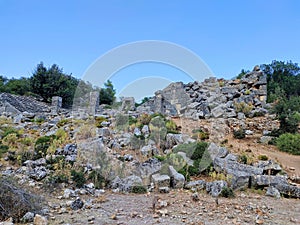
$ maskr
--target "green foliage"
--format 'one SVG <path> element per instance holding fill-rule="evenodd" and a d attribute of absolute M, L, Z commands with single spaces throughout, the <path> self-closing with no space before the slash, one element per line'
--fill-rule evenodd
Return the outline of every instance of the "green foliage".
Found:
<path fill-rule="evenodd" d="M 246 95 L 250 95 L 251 93 L 252 92 L 248 89 L 247 89 L 244 94 Z"/>
<path fill-rule="evenodd" d="M 240 73 L 237 75 L 237 79 L 240 79 L 246 75 L 246 74 L 250 72 L 251 71 L 242 69 Z"/>
<path fill-rule="evenodd" d="M 287 133 L 279 136 L 276 141 L 276 146 L 282 151 L 290 153 L 296 155 L 300 155 L 300 134 L 293 134 Z"/>
<path fill-rule="evenodd" d="M 140 103 L 135 103 L 136 108 L 137 107 L 140 106 L 149 101 L 150 98 L 148 97 L 144 97 L 141 101 Z"/>
<path fill-rule="evenodd" d="M 179 168 L 178 172 L 182 174 L 186 177 L 187 180 L 189 180 L 191 176 L 196 176 L 200 174 L 198 173 L 205 171 L 207 167 L 208 168 L 211 163 L 211 159 L 207 156 L 206 151 L 208 147 L 208 143 L 206 142 L 194 142 L 196 143 L 184 144 L 178 145 L 173 151 L 174 153 L 181 152 L 185 152 L 187 156 L 188 157 L 195 161 L 194 162 L 192 166 L 185 163 L 181 163 L 181 168 Z"/>
<path fill-rule="evenodd" d="M 139 122 L 143 125 L 149 125 L 149 124 L 151 120 L 152 119 L 150 115 L 143 113 L 145 114 L 141 114 L 138 119 L 138 123 Z"/>
<path fill-rule="evenodd" d="M 111 105 L 114 103 L 115 99 L 116 90 L 115 90 L 111 81 L 109 80 L 105 83 L 104 84 L 105 88 L 101 88 L 100 91 L 100 104 L 104 104 Z"/>
<path fill-rule="evenodd" d="M 209 133 L 208 133 L 204 131 L 200 128 L 198 129 L 196 129 L 192 131 L 193 135 L 192 134 L 192 138 L 203 141 L 204 140 L 209 139 Z"/>
<path fill-rule="evenodd" d="M 248 159 L 247 155 L 243 154 L 239 157 L 239 162 L 243 164 L 247 164 L 248 163 Z"/>
<path fill-rule="evenodd" d="M 100 171 L 98 170 L 94 170 L 89 174 L 88 179 L 89 180 L 91 180 L 94 184 L 96 189 L 100 189 L 105 187 L 107 183 L 107 182 L 103 176 L 102 176 Z"/>
<path fill-rule="evenodd" d="M 175 122 L 171 120 L 167 120 L 165 123 L 166 129 L 167 127 L 167 132 L 170 133 L 178 133 L 177 126 Z"/>
<path fill-rule="evenodd" d="M 233 198 L 235 197 L 235 193 L 233 192 L 232 188 L 227 187 L 223 187 L 221 193 L 219 194 L 223 197 L 228 198 Z"/>
<path fill-rule="evenodd" d="M 268 160 L 268 156 L 264 155 L 259 155 L 258 158 L 259 160 L 266 161 Z"/>
<path fill-rule="evenodd" d="M 129 115 L 128 120 L 129 125 L 135 124 L 139 121 L 138 120 L 136 117 L 130 116 Z"/>
<path fill-rule="evenodd" d="M 50 135 L 52 136 L 43 136 L 39 138 L 36 140 L 34 148 L 35 154 L 34 158 L 37 159 L 42 157 L 46 155 L 48 149 L 53 141 L 53 140 L 57 138 L 55 135 Z"/>
<path fill-rule="evenodd" d="M 164 145 L 167 133 L 167 129 L 165 125 L 165 118 L 163 118 L 159 116 L 155 116 L 155 117 L 151 119 L 149 126 L 151 131 L 150 138 L 152 140 L 157 144 L 157 146 L 161 147 Z"/>
<path fill-rule="evenodd" d="M 73 169 L 72 171 L 71 169 L 71 173 L 72 179 L 75 183 L 76 187 L 80 188 L 83 187 L 84 183 L 85 185 L 86 179 L 84 176 L 84 175 L 83 171 L 77 171 Z"/>
<path fill-rule="evenodd" d="M 15 128 L 9 127 L 3 127 L 2 130 L 3 131 L 2 138 L 3 139 L 10 134 L 14 134 L 13 133 L 17 135 L 18 137 L 19 135 L 18 129 L 17 131 Z"/>
<path fill-rule="evenodd" d="M 70 122 L 70 119 L 64 119 L 60 120 L 57 124 L 58 129 L 59 128 L 64 126 L 65 125 Z"/>
<path fill-rule="evenodd" d="M 47 180 L 46 182 L 49 184 L 53 185 L 61 183 L 68 183 L 68 177 L 64 174 L 60 174 L 56 175 L 50 175 Z"/>
<path fill-rule="evenodd" d="M 100 128 L 103 127 L 102 124 L 102 122 L 106 122 L 107 120 L 105 117 L 101 116 L 100 117 L 96 117 L 95 119 L 95 123 L 96 127 Z"/>
<path fill-rule="evenodd" d="M 133 193 L 139 194 L 143 194 L 147 193 L 147 188 L 142 185 L 134 185 L 136 186 L 132 186 L 131 191 Z"/>
<path fill-rule="evenodd" d="M 68 107 L 72 105 L 75 92 L 79 81 L 75 78 L 70 75 L 63 73 L 63 69 L 59 68 L 58 65 L 54 64 L 49 68 L 46 68 L 42 62 L 38 64 L 31 78 L 30 79 L 30 83 L 31 91 L 36 94 L 40 96 L 47 102 L 51 102 L 52 96 L 59 96 L 63 98 L 63 106 Z"/>
<path fill-rule="evenodd" d="M 166 160 L 166 157 L 164 156 L 158 155 L 154 155 L 154 158 L 158 159 L 161 163 L 162 162 Z"/>
<path fill-rule="evenodd" d="M 246 115 L 248 115 L 251 111 L 253 109 L 253 105 L 245 103 L 246 102 L 239 102 L 241 103 L 236 102 L 234 103 L 234 107 L 236 111 L 237 112 L 241 112 L 245 114 Z"/>
<path fill-rule="evenodd" d="M 296 133 L 298 130 L 298 125 L 300 121 L 299 113 L 300 111 L 300 96 L 296 97 L 297 96 L 294 96 L 289 99 L 285 99 L 285 98 L 278 100 L 273 109 L 273 112 L 276 113 L 278 120 L 279 118 L 280 124 L 280 128 L 279 128 L 281 133 Z"/>
<path fill-rule="evenodd" d="M 268 64 L 261 65 L 261 68 L 264 73 L 267 74 L 267 88 L 268 92 L 267 101 L 272 102 L 282 98 L 284 95 L 288 99 L 293 96 L 300 96 L 300 68 L 297 63 L 294 63 L 290 61 L 285 62 L 281 61 L 272 61 L 272 63 Z"/>
<path fill-rule="evenodd" d="M 3 154 L 7 153 L 9 149 L 9 146 L 0 144 L 0 158 L 2 158 Z"/>
<path fill-rule="evenodd" d="M 179 145 L 173 149 L 173 152 L 176 153 L 181 152 L 185 152 L 187 156 L 188 157 L 194 160 L 201 159 L 208 146 L 208 143 L 206 142 L 193 142 L 195 143 L 181 144 Z"/>
<path fill-rule="evenodd" d="M 240 128 L 240 129 L 234 131 L 233 134 L 234 138 L 238 139 L 242 139 L 246 137 L 246 134 L 244 129 Z"/>
<path fill-rule="evenodd" d="M 26 95 L 30 93 L 30 83 L 28 78 L 26 78 L 22 77 L 18 79 L 12 78 L 10 79 L 4 78 L 0 76 L 0 92 L 4 92 L 19 95 Z"/>

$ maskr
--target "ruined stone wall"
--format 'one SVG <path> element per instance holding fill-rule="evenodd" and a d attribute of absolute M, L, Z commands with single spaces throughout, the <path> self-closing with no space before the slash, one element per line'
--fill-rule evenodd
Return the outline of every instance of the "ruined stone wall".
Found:
<path fill-rule="evenodd" d="M 238 118 L 251 117 L 257 115 L 264 115 L 267 111 L 265 108 L 266 104 L 267 88 L 267 81 L 266 76 L 263 72 L 256 68 L 255 70 L 247 74 L 241 79 L 230 80 L 218 79 L 212 77 L 207 79 L 202 82 L 196 81 L 187 84 L 183 84 L 182 82 L 173 83 L 164 89 L 155 93 L 155 96 L 146 103 L 137 109 L 139 112 L 146 111 L 157 112 L 172 116 L 182 116 L 186 118 L 198 119 L 211 118 Z"/>

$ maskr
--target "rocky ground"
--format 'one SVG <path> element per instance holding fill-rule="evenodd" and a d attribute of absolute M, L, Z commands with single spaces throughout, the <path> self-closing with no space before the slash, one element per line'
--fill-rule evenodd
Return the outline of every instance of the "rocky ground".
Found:
<path fill-rule="evenodd" d="M 69 200 L 50 199 L 51 210 L 49 224 L 94 224 L 105 225 L 126 224 L 130 225 L 151 224 L 213 224 L 296 224 L 300 224 L 300 201 L 296 199 L 278 199 L 267 197 L 260 193 L 256 193 L 250 190 L 246 192 L 237 192 L 235 198 L 218 198 L 218 204 L 216 204 L 216 199 L 205 193 L 198 193 L 198 201 L 193 200 L 191 191 L 181 190 L 174 190 L 167 194 L 118 194 L 108 191 L 98 197 L 85 197 L 85 207 L 77 211 L 72 210 L 67 206 Z M 155 197 L 159 198 L 153 211 L 153 201 Z"/>

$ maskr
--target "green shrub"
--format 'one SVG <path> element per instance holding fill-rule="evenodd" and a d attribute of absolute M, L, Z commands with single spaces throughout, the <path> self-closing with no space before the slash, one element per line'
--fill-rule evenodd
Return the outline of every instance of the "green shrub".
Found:
<path fill-rule="evenodd" d="M 52 185 L 58 184 L 61 183 L 68 183 L 68 177 L 64 174 L 59 174 L 55 175 L 50 175 L 46 181 L 47 184 Z"/>
<path fill-rule="evenodd" d="M 10 134 L 16 134 L 17 137 L 19 137 L 19 133 L 18 130 L 14 129 L 16 128 L 8 127 L 3 127 L 5 128 L 1 128 L 3 132 L 2 136 L 2 140 L 3 139 Z"/>
<path fill-rule="evenodd" d="M 78 171 L 78 172 L 75 170 L 71 170 L 71 173 L 72 179 L 75 183 L 76 187 L 80 188 L 83 187 L 84 183 L 85 185 L 86 180 L 84 176 L 84 175 L 83 171 Z"/>
<path fill-rule="evenodd" d="M 128 121 L 129 125 L 136 124 L 138 121 L 138 119 L 132 116 L 129 116 Z"/>
<path fill-rule="evenodd" d="M 296 155 L 300 155 L 300 134 L 294 134 L 286 133 L 279 136 L 276 141 L 276 146 L 282 151 L 290 153 Z"/>
<path fill-rule="evenodd" d="M 259 155 L 258 158 L 259 160 L 266 161 L 268 160 L 268 156 L 264 155 Z"/>
<path fill-rule="evenodd" d="M 154 158 L 158 159 L 161 163 L 162 162 L 166 160 L 166 157 L 164 156 L 159 155 L 155 155 Z"/>
<path fill-rule="evenodd" d="M 36 140 L 34 148 L 35 154 L 34 158 L 37 159 L 42 157 L 46 155 L 47 153 L 47 151 L 54 139 L 56 139 L 56 136 L 54 135 L 50 135 L 52 136 L 45 136 L 41 137 Z"/>
<path fill-rule="evenodd" d="M 231 198 L 235 197 L 235 195 L 232 189 L 232 188 L 227 187 L 223 187 L 220 195 L 223 197 L 227 198 Z"/>
<path fill-rule="evenodd" d="M 204 131 L 200 128 L 199 129 L 195 129 L 191 132 L 193 133 L 192 137 L 195 139 L 204 140 L 209 139 L 209 133 L 208 133 Z"/>
<path fill-rule="evenodd" d="M 68 119 L 64 119 L 60 120 L 57 124 L 58 129 L 59 128 L 64 126 L 65 125 L 71 121 Z"/>
<path fill-rule="evenodd" d="M 243 164 L 247 164 L 248 162 L 248 157 L 244 154 L 240 156 L 239 157 L 239 162 Z"/>
<path fill-rule="evenodd" d="M 182 168 L 186 165 L 186 161 L 184 159 L 181 155 L 174 153 L 172 153 L 168 155 L 165 161 L 165 164 L 170 165 L 172 165 L 176 171 L 180 170 Z"/>
<path fill-rule="evenodd" d="M 208 143 L 206 142 L 196 142 L 192 143 L 186 144 L 181 144 L 174 148 L 173 152 L 176 153 L 181 152 L 185 152 L 187 156 L 188 157 L 194 160 L 201 159 L 204 153 L 208 146 Z"/>
<path fill-rule="evenodd" d="M 246 134 L 244 129 L 238 129 L 240 130 L 235 130 L 233 133 L 234 138 L 238 139 L 242 139 L 246 137 Z"/>
<path fill-rule="evenodd" d="M 0 144 L 0 158 L 2 158 L 2 155 L 8 152 L 9 148 L 9 146 Z"/>
<path fill-rule="evenodd" d="M 242 112 L 246 115 L 248 115 L 251 111 L 253 109 L 253 105 L 245 103 L 245 102 L 236 103 L 238 102 L 234 103 L 234 107 L 237 113 L 238 112 Z"/>
<path fill-rule="evenodd" d="M 142 185 L 134 185 L 136 186 L 132 186 L 131 191 L 132 193 L 141 194 L 147 193 L 147 188 Z"/>
<path fill-rule="evenodd" d="M 100 171 L 96 170 L 94 170 L 89 174 L 88 179 L 92 181 L 97 189 L 104 188 L 106 186 L 107 182 L 103 176 L 101 175 Z"/>
<path fill-rule="evenodd" d="M 102 122 L 106 122 L 107 120 L 105 117 L 101 116 L 100 117 L 96 117 L 95 119 L 95 123 L 96 127 L 100 128 L 104 127 L 102 125 Z"/>
<path fill-rule="evenodd" d="M 167 120 L 165 126 L 166 124 L 167 132 L 170 133 L 176 133 L 174 134 L 178 133 L 177 126 L 175 122 L 171 120 Z"/>
<path fill-rule="evenodd" d="M 245 95 L 250 95 L 251 93 L 251 92 L 248 88 L 245 92 Z"/>

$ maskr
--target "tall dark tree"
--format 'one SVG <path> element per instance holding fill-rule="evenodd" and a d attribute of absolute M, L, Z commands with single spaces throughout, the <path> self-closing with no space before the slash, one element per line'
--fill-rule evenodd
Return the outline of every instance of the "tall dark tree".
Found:
<path fill-rule="evenodd" d="M 54 96 L 59 96 L 63 98 L 63 106 L 68 107 L 72 105 L 74 94 L 79 81 L 75 78 L 70 75 L 63 73 L 63 69 L 59 68 L 58 65 L 54 64 L 49 68 L 46 68 L 42 62 L 36 66 L 37 67 L 32 76 L 30 80 L 31 90 L 34 93 L 41 96 L 46 102 L 51 102 L 51 98 Z"/>
<path fill-rule="evenodd" d="M 111 81 L 109 80 L 104 84 L 105 88 L 101 88 L 100 93 L 100 104 L 106 104 L 111 105 L 113 104 L 115 100 L 115 96 L 116 92 Z"/>
<path fill-rule="evenodd" d="M 268 102 L 272 102 L 276 100 L 284 94 L 288 99 L 293 96 L 300 96 L 300 68 L 297 63 L 294 63 L 290 61 L 286 62 L 280 61 L 272 61 L 272 64 L 265 64 L 261 65 L 261 69 L 267 74 L 267 78 L 268 84 L 267 83 L 268 95 Z"/>
<path fill-rule="evenodd" d="M 28 78 L 22 77 L 18 79 L 13 78 L 11 79 L 10 79 L 6 82 L 4 91 L 10 93 L 20 95 L 25 95 L 29 94 L 30 90 L 30 82 Z"/>

